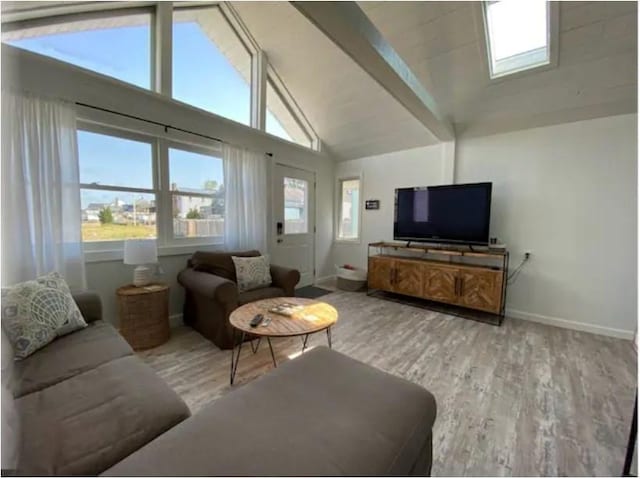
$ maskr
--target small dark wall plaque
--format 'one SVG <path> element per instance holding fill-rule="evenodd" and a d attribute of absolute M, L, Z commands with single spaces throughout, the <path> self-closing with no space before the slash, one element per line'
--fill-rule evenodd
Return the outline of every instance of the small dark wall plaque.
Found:
<path fill-rule="evenodd" d="M 366 200 L 365 203 L 365 209 L 368 210 L 378 210 L 380 206 L 380 201 L 378 200 Z"/>

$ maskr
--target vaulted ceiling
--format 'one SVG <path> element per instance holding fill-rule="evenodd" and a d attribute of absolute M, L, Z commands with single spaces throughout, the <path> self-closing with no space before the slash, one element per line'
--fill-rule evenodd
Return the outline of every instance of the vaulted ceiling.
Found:
<path fill-rule="evenodd" d="M 481 46 L 485 40 L 481 17 L 480 2 L 360 2 L 361 7 L 435 98 L 439 106 L 450 118 L 458 133 L 489 133 L 620 113 L 637 111 L 637 2 L 598 2 L 559 2 L 559 46 L 558 65 L 545 71 L 529 72 L 517 77 L 490 81 L 487 72 L 487 60 Z"/>
<path fill-rule="evenodd" d="M 637 2 L 559 2 L 559 47 L 558 64 L 554 67 L 490 81 L 483 47 L 484 37 L 480 2 L 358 2 L 361 8 L 435 99 L 439 108 L 454 125 L 457 135 L 487 134 L 636 111 L 637 98 Z M 352 60 L 288 3 L 272 2 L 233 2 L 234 6 L 283 79 L 324 142 L 341 158 L 353 158 L 434 143 L 435 138 Z"/>
<path fill-rule="evenodd" d="M 384 89 L 293 7 L 287 2 L 232 2 L 233 6 L 284 82 L 324 144 L 341 160 L 437 143 L 437 139 Z"/>

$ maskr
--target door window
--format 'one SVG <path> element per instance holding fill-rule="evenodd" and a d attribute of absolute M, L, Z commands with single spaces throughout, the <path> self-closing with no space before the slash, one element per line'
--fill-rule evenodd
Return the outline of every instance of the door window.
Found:
<path fill-rule="evenodd" d="M 296 178 L 284 177 L 284 234 L 304 234 L 308 233 L 308 181 Z"/>

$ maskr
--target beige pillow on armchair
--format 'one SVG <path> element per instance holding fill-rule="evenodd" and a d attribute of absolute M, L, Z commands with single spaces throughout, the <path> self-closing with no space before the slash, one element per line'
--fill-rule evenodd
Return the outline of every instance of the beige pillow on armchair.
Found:
<path fill-rule="evenodd" d="M 266 256 L 246 257 L 231 256 L 235 266 L 238 289 L 240 293 L 268 286 L 272 284 L 272 280 L 269 261 Z"/>

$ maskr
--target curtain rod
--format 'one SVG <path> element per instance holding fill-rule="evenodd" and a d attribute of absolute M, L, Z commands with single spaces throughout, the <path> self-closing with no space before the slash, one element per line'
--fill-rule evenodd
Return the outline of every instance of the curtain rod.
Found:
<path fill-rule="evenodd" d="M 152 124 L 163 127 L 166 133 L 169 128 L 178 131 L 226 144 L 230 144 L 230 143 L 219 138 L 214 137 L 170 125 L 129 114 L 120 112 L 113 110 L 88 104 L 81 102 L 75 102 L 76 105 L 85 107 L 133 119 L 146 122 Z M 273 154 L 269 152 L 264 153 L 271 158 Z"/>

